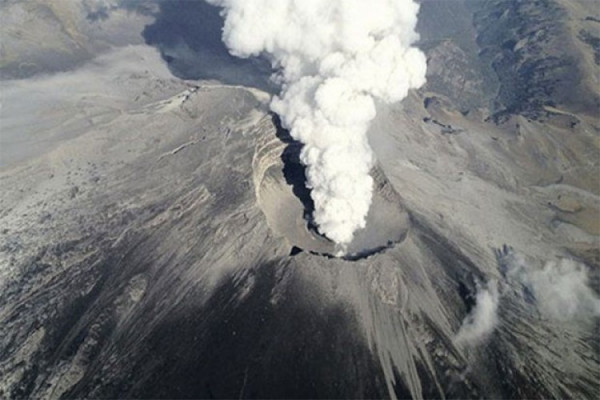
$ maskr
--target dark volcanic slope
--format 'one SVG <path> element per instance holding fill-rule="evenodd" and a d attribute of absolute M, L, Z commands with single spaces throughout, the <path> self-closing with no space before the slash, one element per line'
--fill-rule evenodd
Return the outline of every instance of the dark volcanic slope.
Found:
<path fill-rule="evenodd" d="M 356 254 L 346 259 L 331 257 L 336 249 L 310 227 L 305 217 L 309 203 L 296 148 L 268 112 L 268 94 L 235 84 L 251 84 L 261 64 L 231 64 L 231 70 L 193 70 L 194 61 L 211 52 L 217 69 L 228 59 L 219 50 L 190 38 L 207 28 L 209 37 L 216 38 L 210 12 L 206 27 L 195 27 L 192 16 L 205 7 L 183 1 L 177 5 L 146 2 L 103 8 L 96 2 L 39 4 L 39 26 L 62 26 L 61 33 L 46 31 L 56 41 L 75 36 L 91 58 L 97 36 L 116 34 L 113 44 L 148 42 L 153 46 L 105 47 L 93 61 L 52 76 L 36 73 L 60 69 L 80 53 L 49 45 L 50 58 L 35 58 L 36 70 L 18 72 L 14 67 L 32 55 L 11 50 L 12 62 L 0 65 L 3 77 L 35 77 L 1 81 L 0 206 L 0 398 L 10 398 L 596 398 L 600 376 L 598 327 L 600 312 L 598 138 L 596 41 L 600 17 L 588 3 L 493 1 L 424 1 L 420 17 L 421 45 L 428 55 L 428 84 L 398 105 L 380 109 L 369 138 L 377 155 L 375 198 L 367 229 L 357 234 Z M 20 2 L 2 2 L 10 49 L 19 49 L 23 20 L 17 19 Z M 469 314 L 487 306 L 471 332 L 462 323 Z M 132 41 L 130 20 L 147 21 Z M 179 78 L 221 78 L 226 84 L 184 79 Z M 167 37 L 160 31 L 175 26 L 181 28 Z M 177 26 L 176 20 L 187 12 L 190 17 Z M 263 87 L 264 75 L 254 86 Z"/>

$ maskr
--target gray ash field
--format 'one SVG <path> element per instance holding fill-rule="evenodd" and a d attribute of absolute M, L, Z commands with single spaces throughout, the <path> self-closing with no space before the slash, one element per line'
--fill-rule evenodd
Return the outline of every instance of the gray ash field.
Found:
<path fill-rule="evenodd" d="M 302 145 L 292 139 L 269 109 L 269 97 L 277 92 L 266 60 L 232 58 L 219 40 L 222 22 L 217 9 L 200 1 L 7 1 L 0 2 L 0 398 L 597 398 L 600 392 L 600 77 L 600 9 L 593 1 L 547 0 L 422 1 L 417 29 L 428 64 L 427 84 L 395 105 L 380 105 L 368 137 L 378 160 L 373 170 L 374 196 L 366 227 L 357 233 L 344 258 L 308 221 L 313 206 L 298 155 Z"/>

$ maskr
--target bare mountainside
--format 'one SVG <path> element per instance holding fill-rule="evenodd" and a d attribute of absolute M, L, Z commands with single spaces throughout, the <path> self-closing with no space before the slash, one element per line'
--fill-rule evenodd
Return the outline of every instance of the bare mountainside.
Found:
<path fill-rule="evenodd" d="M 338 257 L 332 242 L 317 234 L 309 220 L 312 206 L 298 154 L 301 145 L 291 139 L 267 106 L 274 89 L 265 60 L 233 60 L 220 43 L 219 11 L 203 2 L 105 1 L 1 2 L 0 217 L 0 398 L 44 398 L 595 398 L 599 390 L 600 228 L 598 45 L 600 38 L 600 14 L 592 1 L 423 1 L 419 17 L 420 46 L 428 57 L 428 83 L 399 104 L 379 107 L 369 138 L 376 155 L 374 201 L 366 223 L 344 257 Z"/>

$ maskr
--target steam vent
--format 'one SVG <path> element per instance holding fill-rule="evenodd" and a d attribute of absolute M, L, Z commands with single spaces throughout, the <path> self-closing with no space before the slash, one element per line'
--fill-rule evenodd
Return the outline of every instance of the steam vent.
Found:
<path fill-rule="evenodd" d="M 263 135 L 253 161 L 254 183 L 257 193 L 257 201 L 274 233 L 285 237 L 296 252 L 304 250 L 314 254 L 330 257 L 340 257 L 350 260 L 362 258 L 384 250 L 404 240 L 408 231 L 409 224 L 407 211 L 402 207 L 400 196 L 389 183 L 380 167 L 374 168 L 371 173 L 374 179 L 373 202 L 368 214 L 366 227 L 356 232 L 355 237 L 342 254 L 338 254 L 335 243 L 319 233 L 316 227 L 311 222 L 311 214 L 314 209 L 309 189 L 305 186 L 305 169 L 298 158 L 303 144 L 293 140 L 286 131 L 277 126 L 277 134 L 273 132 L 274 125 L 265 120 L 265 126 L 260 131 Z"/>
<path fill-rule="evenodd" d="M 143 0 L 3 0 L 0 11 L 0 399 L 210 399 L 597 399 L 600 391 L 600 9 L 596 2 L 583 0 L 311 0 Z"/>

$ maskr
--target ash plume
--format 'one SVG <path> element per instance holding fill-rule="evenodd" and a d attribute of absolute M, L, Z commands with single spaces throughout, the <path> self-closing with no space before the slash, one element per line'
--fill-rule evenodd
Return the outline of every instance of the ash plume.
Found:
<path fill-rule="evenodd" d="M 268 57 L 276 71 L 274 78 L 281 86 L 281 93 L 271 101 L 271 109 L 280 116 L 283 125 L 295 139 L 304 144 L 300 159 L 306 167 L 307 181 L 315 207 L 313 218 L 320 232 L 343 247 L 352 241 L 355 231 L 364 227 L 371 202 L 373 181 L 369 174 L 374 158 L 365 133 L 376 114 L 376 102 L 392 103 L 403 99 L 411 88 L 418 88 L 425 82 L 426 62 L 424 54 L 412 45 L 418 38 L 415 29 L 419 6 L 411 0 L 209 0 L 213 4 L 221 7 L 224 20 L 223 39 L 233 55 L 243 57 L 263 55 Z"/>

